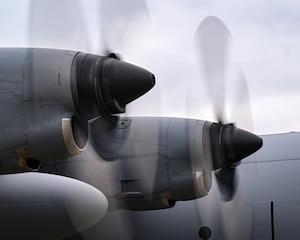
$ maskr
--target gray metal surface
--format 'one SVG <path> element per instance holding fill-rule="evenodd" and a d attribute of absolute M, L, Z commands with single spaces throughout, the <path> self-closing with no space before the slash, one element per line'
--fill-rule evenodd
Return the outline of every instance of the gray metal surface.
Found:
<path fill-rule="evenodd" d="M 119 210 L 108 212 L 104 219 L 95 226 L 71 239 L 118 239 L 200 239 L 199 234 L 200 227 L 209 226 L 213 234 L 210 239 L 292 239 L 298 239 L 300 232 L 298 225 L 300 213 L 300 194 L 298 186 L 300 179 L 298 172 L 300 165 L 300 151 L 297 144 L 300 140 L 300 133 L 288 133 L 262 136 L 264 141 L 264 147 L 238 167 L 239 182 L 238 191 L 234 199 L 228 203 L 221 202 L 217 186 L 214 177 L 211 192 L 205 197 L 191 201 L 177 202 L 174 208 L 164 210 L 135 212 L 126 210 Z M 79 163 L 81 157 L 77 156 Z M 271 209 L 271 202 L 274 207 Z"/>

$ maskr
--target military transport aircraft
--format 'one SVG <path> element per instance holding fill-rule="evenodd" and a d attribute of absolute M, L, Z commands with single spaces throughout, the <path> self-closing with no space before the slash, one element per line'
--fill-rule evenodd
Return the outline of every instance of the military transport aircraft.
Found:
<path fill-rule="evenodd" d="M 8 239 L 214 239 L 297 239 L 300 208 L 298 190 L 290 184 L 299 181 L 298 169 L 300 153 L 296 145 L 300 139 L 300 133 L 259 136 L 239 128 L 233 123 L 226 122 L 224 115 L 224 75 L 227 51 L 230 38 L 225 24 L 217 17 L 211 16 L 204 19 L 196 30 L 197 53 L 201 56 L 212 98 L 217 122 L 194 119 L 166 117 L 135 117 L 118 115 L 126 111 L 126 106 L 153 88 L 157 80 L 152 73 L 140 67 L 125 62 L 107 46 L 107 54 L 99 55 L 65 49 L 25 48 L 0 48 L 0 103 L 2 114 L 0 121 L 0 187 L 1 191 L 0 206 L 0 220 L 1 238 Z M 34 24 L 44 13 L 39 9 L 53 7 L 50 1 L 32 1 L 32 33 L 36 32 Z M 239 80 L 243 92 L 241 100 L 248 99 L 247 84 L 242 76 Z M 73 1 L 72 9 L 78 9 Z"/>

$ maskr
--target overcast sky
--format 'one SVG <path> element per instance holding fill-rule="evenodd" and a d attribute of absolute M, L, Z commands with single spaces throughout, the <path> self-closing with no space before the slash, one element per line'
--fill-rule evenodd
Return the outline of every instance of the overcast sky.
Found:
<path fill-rule="evenodd" d="M 109 10 L 101 11 L 96 0 L 82 1 L 76 6 L 75 1 L 69 0 L 65 3 L 45 0 L 45 7 L 41 2 L 31 5 L 29 0 L 1 0 L 0 5 L 0 46 L 7 47 L 33 46 L 79 50 L 100 54 L 106 45 L 122 55 L 125 60 L 141 66 L 151 71 L 156 75 L 157 83 L 154 89 L 146 95 L 127 108 L 127 114 L 138 115 L 188 117 L 214 121 L 210 96 L 195 49 L 194 33 L 201 21 L 206 17 L 212 15 L 219 17 L 226 25 L 231 33 L 232 44 L 230 58 L 227 65 L 227 93 L 228 121 L 236 121 L 238 125 L 247 128 L 250 124 L 248 120 L 250 115 L 240 108 L 230 100 L 237 94 L 234 88 L 239 72 L 242 71 L 248 83 L 255 132 L 260 134 L 296 131 L 300 129 L 300 2 L 296 0 L 279 1 L 257 0 L 240 1 L 202 0 L 165 0 L 161 1 L 147 0 L 149 18 L 132 19 L 134 23 L 127 27 L 121 19 L 130 18 L 131 14 L 126 6 L 121 7 L 122 15 L 117 8 L 112 14 Z M 127 31 L 111 31 L 110 28 L 116 29 L 115 25 Z M 56 11 L 54 6 L 61 6 L 62 10 Z M 102 17 L 108 22 L 104 22 L 99 16 L 100 12 Z M 105 43 L 101 34 L 104 33 Z"/>

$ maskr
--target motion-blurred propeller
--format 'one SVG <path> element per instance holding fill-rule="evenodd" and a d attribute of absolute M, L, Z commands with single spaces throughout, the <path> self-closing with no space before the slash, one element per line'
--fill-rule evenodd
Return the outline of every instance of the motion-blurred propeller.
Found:
<path fill-rule="evenodd" d="M 225 122 L 224 116 L 225 86 L 225 74 L 228 55 L 229 46 L 230 42 L 230 36 L 229 32 L 223 22 L 219 19 L 215 17 L 206 17 L 200 25 L 196 31 L 195 40 L 196 45 L 197 49 L 197 54 L 201 57 L 203 68 L 205 75 L 205 79 L 210 94 L 212 98 L 215 116 L 218 122 L 221 123 Z"/>
<path fill-rule="evenodd" d="M 101 27 L 100 29 L 94 29 L 93 35 L 98 35 L 99 40 L 104 39 L 98 45 L 104 45 L 105 50 L 101 56 L 92 55 L 88 55 L 84 53 L 78 53 L 75 63 L 76 67 L 76 76 L 73 84 L 77 90 L 74 99 L 78 113 L 77 121 L 85 134 L 89 135 L 89 139 L 95 149 L 97 149 L 99 130 L 110 128 L 116 124 L 118 118 L 115 114 L 124 113 L 126 105 L 143 95 L 153 87 L 155 83 L 154 75 L 146 70 L 137 66 L 121 61 L 120 55 L 115 52 L 120 44 L 124 45 L 135 41 L 139 33 L 136 26 L 144 23 L 148 21 L 149 17 L 145 1 L 141 0 L 130 1 L 130 3 L 117 0 L 103 0 L 101 1 L 94 1 L 88 6 L 90 11 L 98 16 L 93 16 L 93 18 L 101 22 L 92 26 Z M 84 18 L 84 13 L 79 1 L 74 0 L 62 0 L 57 4 L 50 0 L 32 0 L 30 4 L 29 37 L 29 45 L 33 47 L 56 48 L 79 51 L 89 51 L 91 44 L 87 18 Z M 94 5 L 94 9 L 89 8 Z M 88 122 L 92 123 L 87 126 Z"/>
<path fill-rule="evenodd" d="M 197 53 L 200 54 L 208 88 L 212 98 L 215 116 L 218 123 L 213 124 L 210 135 L 211 139 L 213 166 L 221 195 L 223 201 L 229 201 L 233 198 L 236 191 L 237 184 L 236 179 L 236 167 L 242 159 L 257 151 L 262 145 L 262 139 L 251 133 L 238 128 L 232 123 L 226 123 L 225 116 L 225 95 L 226 91 L 225 86 L 226 84 L 225 79 L 227 63 L 227 58 L 230 45 L 230 34 L 224 23 L 216 17 L 210 16 L 203 20 L 197 30 L 195 35 L 197 47 Z M 236 102 L 242 102 L 245 109 L 250 111 L 246 115 L 248 121 L 252 120 L 250 108 L 244 106 L 250 106 L 247 84 L 244 77 L 240 77 L 237 85 L 240 88 L 236 89 L 238 98 Z M 238 104 L 233 107 L 233 111 L 237 111 Z M 246 114 L 244 112 L 240 114 Z"/>
<path fill-rule="evenodd" d="M 101 23 L 89 26 L 79 1 L 73 0 L 62 0 L 58 3 L 51 0 L 32 0 L 30 4 L 29 34 L 29 46 L 34 47 L 61 49 L 77 51 L 70 53 L 75 55 L 71 64 L 70 84 L 72 88 L 72 97 L 77 111 L 74 110 L 74 122 L 73 127 L 75 141 L 79 142 L 83 134 L 87 135 L 93 149 L 98 153 L 99 144 L 104 145 L 99 140 L 99 135 L 104 136 L 109 128 L 114 127 L 118 119 L 118 114 L 126 112 L 126 105 L 143 95 L 153 87 L 155 83 L 154 75 L 143 68 L 124 62 L 117 53 L 119 44 L 124 46 L 136 41 L 139 32 L 135 25 L 142 25 L 148 18 L 148 14 L 145 1 L 141 0 L 127 1 L 116 0 L 90 1 L 88 6 L 92 13 L 98 16 L 90 16 Z M 85 165 L 88 171 L 80 168 L 76 169 L 77 176 L 82 179 L 88 179 L 94 172 L 90 168 L 97 165 L 97 172 L 105 172 L 101 167 L 100 158 L 96 154 L 88 161 L 93 162 Z M 111 185 L 119 181 L 119 176 L 111 173 L 119 172 L 116 165 L 112 164 L 109 169 L 110 173 Z M 99 41 L 99 46 L 91 50 L 91 28 Z M 65 71 L 69 73 L 70 69 L 65 69 L 57 62 L 58 71 Z M 103 45 L 105 50 L 99 56 L 90 54 L 98 52 Z M 120 222 L 129 222 L 128 218 L 120 216 Z M 101 26 L 100 30 L 92 28 L 96 26 Z M 92 4 L 96 4 L 94 9 L 90 8 Z"/>
<path fill-rule="evenodd" d="M 86 51 L 90 51 L 91 44 L 87 29 L 80 6 L 76 0 L 63 0 L 58 3 L 51 0 L 31 0 L 29 12 L 28 37 L 28 42 L 31 47 L 37 47 L 50 48 L 74 50 Z"/>
<path fill-rule="evenodd" d="M 134 46 L 130 44 L 137 42 L 140 34 L 145 28 L 149 21 L 149 17 L 148 10 L 146 4 L 144 0 L 133 0 L 129 2 L 125 1 L 115 0 L 102 0 L 100 6 L 100 11 L 99 15 L 101 19 L 101 34 L 103 54 L 107 56 L 112 56 L 120 59 L 121 55 L 118 53 L 116 53 L 120 47 L 125 47 Z"/>
<path fill-rule="evenodd" d="M 97 19 L 101 23 L 94 26 L 101 26 L 101 29 L 95 29 L 94 34 L 99 35 L 97 39 L 104 39 L 100 44 L 104 46 L 103 57 L 99 63 L 101 70 L 94 74 L 94 78 L 99 82 L 94 86 L 89 72 L 93 70 L 89 65 L 92 65 L 92 57 L 88 60 L 84 60 L 86 67 L 85 75 L 81 77 L 85 83 L 81 86 L 85 86 L 80 93 L 82 101 L 81 102 L 80 111 L 85 114 L 87 120 L 101 116 L 95 122 L 110 121 L 114 122 L 112 114 L 124 113 L 126 105 L 142 95 L 155 85 L 155 81 L 154 76 L 150 73 L 139 67 L 121 61 L 120 55 L 115 52 L 119 45 L 124 45 L 134 41 L 140 32 L 138 32 L 137 26 L 142 24 L 149 20 L 148 10 L 145 1 L 141 0 L 134 0 L 129 3 L 117 0 L 103 0 L 94 2 L 96 9 Z M 29 42 L 31 46 L 36 47 L 57 48 L 79 50 L 89 50 L 91 43 L 86 20 L 83 16 L 83 12 L 79 1 L 67 0 L 62 0 L 59 4 L 55 4 L 50 0 L 36 1 L 38 0 L 32 0 L 30 7 L 29 36 Z M 95 102 L 100 100 L 105 112 L 103 110 L 99 115 Z M 97 92 L 100 96 L 95 96 L 94 87 L 98 88 Z"/>

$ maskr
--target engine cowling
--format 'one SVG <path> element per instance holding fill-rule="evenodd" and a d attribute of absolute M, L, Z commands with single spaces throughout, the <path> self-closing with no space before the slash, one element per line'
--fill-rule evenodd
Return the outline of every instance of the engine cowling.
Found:
<path fill-rule="evenodd" d="M 133 117 L 129 118 L 120 118 L 113 127 L 106 125 L 100 118 L 91 122 L 91 127 L 94 132 L 90 140 L 92 141 L 97 154 L 88 151 L 80 156 L 74 158 L 70 161 L 51 163 L 44 164 L 41 170 L 45 172 L 51 172 L 69 175 L 91 184 L 104 192 L 109 201 L 110 209 L 123 208 L 133 210 L 153 210 L 173 207 L 177 201 L 186 201 L 204 197 L 210 192 L 212 181 L 212 172 L 219 171 L 230 161 L 234 163 L 251 154 L 260 147 L 262 142 L 259 137 L 243 130 L 236 128 L 232 125 L 224 125 L 200 120 L 156 117 Z M 88 157 L 92 161 L 85 161 Z"/>
<path fill-rule="evenodd" d="M 102 134 L 93 140 L 98 153 L 103 159 L 120 163 L 120 192 L 113 196 L 107 195 L 112 206 L 126 208 L 134 210 L 140 210 L 159 209 L 173 207 L 177 201 L 184 201 L 204 197 L 209 193 L 211 186 L 211 153 L 209 137 L 210 123 L 205 121 L 170 118 L 156 118 L 139 117 L 135 118 L 124 118 L 120 119 L 114 128 L 108 128 L 105 132 L 101 129 Z M 94 129 L 96 133 L 98 129 Z"/>
<path fill-rule="evenodd" d="M 0 121 L 0 134 L 6 136 L 1 138 L 0 156 L 2 172 L 11 172 L 35 169 L 39 168 L 39 162 L 62 159 L 67 157 L 75 155 L 84 150 L 87 143 L 87 137 L 82 128 L 82 124 L 78 124 L 76 109 L 73 102 L 71 83 L 72 73 L 72 65 L 77 52 L 58 50 L 9 48 L 0 50 L 1 74 L 2 83 L 1 90 L 0 105 L 4 112 L 4 116 Z M 8 92 L 4 96 L 3 92 Z"/>
<path fill-rule="evenodd" d="M 99 116 L 104 117 L 112 124 L 116 123 L 111 114 L 124 112 L 126 104 L 138 98 L 154 86 L 154 76 L 149 72 L 136 66 L 115 59 L 72 51 L 48 49 L 12 48 L 1 48 L 0 53 L 0 107 L 2 111 L 2 116 L 0 120 L 0 173 L 33 170 L 37 170 L 41 162 L 65 159 L 81 152 L 85 149 L 88 141 L 88 121 Z"/>

